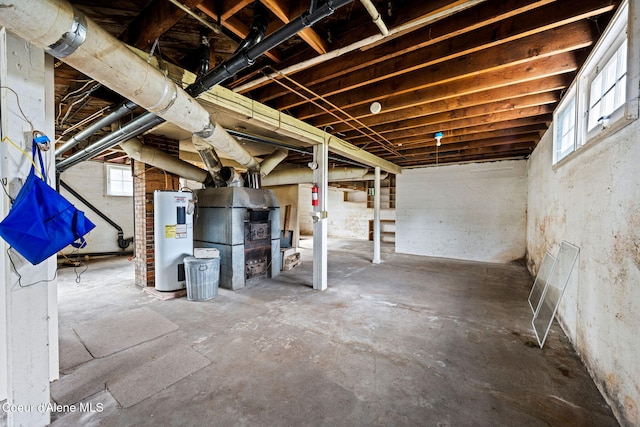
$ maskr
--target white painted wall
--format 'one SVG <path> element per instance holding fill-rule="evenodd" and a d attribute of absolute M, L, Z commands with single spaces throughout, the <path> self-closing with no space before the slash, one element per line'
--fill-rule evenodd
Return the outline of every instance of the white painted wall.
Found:
<path fill-rule="evenodd" d="M 552 128 L 547 132 L 529 160 L 529 185 L 527 235 L 527 260 L 531 271 L 535 275 L 546 250 L 555 254 L 563 239 L 580 247 L 580 257 L 560 305 L 558 317 L 564 329 L 587 366 L 599 388 L 621 420 L 632 426 L 640 426 L 640 345 L 637 340 L 640 329 L 640 158 L 640 121 L 636 121 L 610 137 L 582 150 L 566 163 L 556 168 L 552 168 Z"/>
<path fill-rule="evenodd" d="M 133 235 L 133 198 L 124 196 L 106 196 L 106 174 L 105 165 L 100 162 L 85 161 L 68 169 L 61 175 L 61 179 L 74 190 L 100 210 L 123 229 L 125 239 Z M 78 251 L 81 253 L 108 252 L 120 251 L 117 242 L 117 230 L 79 201 L 68 193 L 65 189 L 61 188 L 61 194 L 82 211 L 96 226 L 85 238 L 87 242 L 86 247 Z M 62 252 L 71 253 L 75 248 L 69 246 Z M 133 243 L 128 249 L 133 251 Z"/>
<path fill-rule="evenodd" d="M 344 201 L 344 190 L 336 188 L 329 187 L 328 196 L 328 235 L 331 237 L 357 239 L 368 239 L 368 221 L 373 219 L 373 209 L 367 208 L 366 199 L 366 195 L 362 197 L 351 195 L 352 201 Z M 313 223 L 310 214 L 312 209 L 311 202 L 311 185 L 301 184 L 299 187 L 299 201 L 300 205 L 298 210 L 301 235 L 313 235 Z"/>
<path fill-rule="evenodd" d="M 525 238 L 527 191 L 527 165 L 525 160 L 487 163 L 476 163 L 404 170 L 397 178 L 396 233 L 396 252 L 429 256 L 503 263 L 525 257 Z"/>

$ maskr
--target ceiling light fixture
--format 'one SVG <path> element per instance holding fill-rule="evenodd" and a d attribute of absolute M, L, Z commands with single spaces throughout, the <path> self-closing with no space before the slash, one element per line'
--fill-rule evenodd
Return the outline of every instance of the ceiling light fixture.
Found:
<path fill-rule="evenodd" d="M 440 145 L 441 147 L 441 140 L 443 136 L 443 133 L 441 132 L 436 132 L 434 136 L 436 140 L 436 167 L 438 164 L 438 149 Z"/>
<path fill-rule="evenodd" d="M 374 114 L 378 114 L 381 110 L 382 107 L 380 103 L 376 101 L 372 103 L 371 102 L 370 109 L 371 113 Z"/>
<path fill-rule="evenodd" d="M 441 140 L 443 136 L 443 133 L 441 132 L 436 132 L 434 136 L 436 140 L 436 146 L 441 146 Z"/>

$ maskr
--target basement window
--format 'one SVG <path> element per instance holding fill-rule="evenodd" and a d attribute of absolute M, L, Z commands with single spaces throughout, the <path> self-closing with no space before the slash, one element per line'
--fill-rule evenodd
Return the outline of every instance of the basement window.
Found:
<path fill-rule="evenodd" d="M 553 165 L 584 147 L 604 139 L 627 124 L 638 115 L 637 101 L 640 94 L 638 88 L 632 88 L 626 82 L 638 72 L 634 64 L 638 61 L 638 53 L 630 49 L 630 38 L 628 25 L 629 1 L 624 0 L 618 10 L 577 76 L 573 85 L 554 113 L 553 154 Z M 636 29 L 635 38 L 639 35 Z"/>
<path fill-rule="evenodd" d="M 133 181 L 130 167 L 128 166 L 106 164 L 106 174 L 107 196 L 133 196 Z"/>
<path fill-rule="evenodd" d="M 576 100 L 575 92 L 573 89 L 562 103 L 555 116 L 554 121 L 555 125 L 554 132 L 554 163 L 558 162 L 576 149 L 576 134 L 575 130 L 576 120 L 576 108 L 575 110 Z"/>
<path fill-rule="evenodd" d="M 613 122 L 623 116 L 623 109 L 626 99 L 627 53 L 626 27 L 616 45 L 612 46 L 610 50 L 614 54 L 607 58 L 603 58 L 604 65 L 597 66 L 591 76 L 589 94 L 587 130 L 587 136 L 591 135 L 593 131 L 608 127 Z"/>

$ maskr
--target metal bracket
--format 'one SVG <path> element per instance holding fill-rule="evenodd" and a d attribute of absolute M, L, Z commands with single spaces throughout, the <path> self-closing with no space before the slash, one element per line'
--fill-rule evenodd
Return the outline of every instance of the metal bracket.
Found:
<path fill-rule="evenodd" d="M 316 212 L 310 212 L 310 214 L 312 217 L 314 223 L 319 221 L 320 220 L 328 218 L 328 211 L 318 211 Z"/>

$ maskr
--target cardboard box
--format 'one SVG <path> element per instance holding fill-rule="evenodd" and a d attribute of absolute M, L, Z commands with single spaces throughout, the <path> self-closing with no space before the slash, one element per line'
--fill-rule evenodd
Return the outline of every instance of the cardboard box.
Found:
<path fill-rule="evenodd" d="M 194 248 L 194 257 L 199 259 L 206 258 L 219 258 L 219 250 L 215 248 Z"/>

